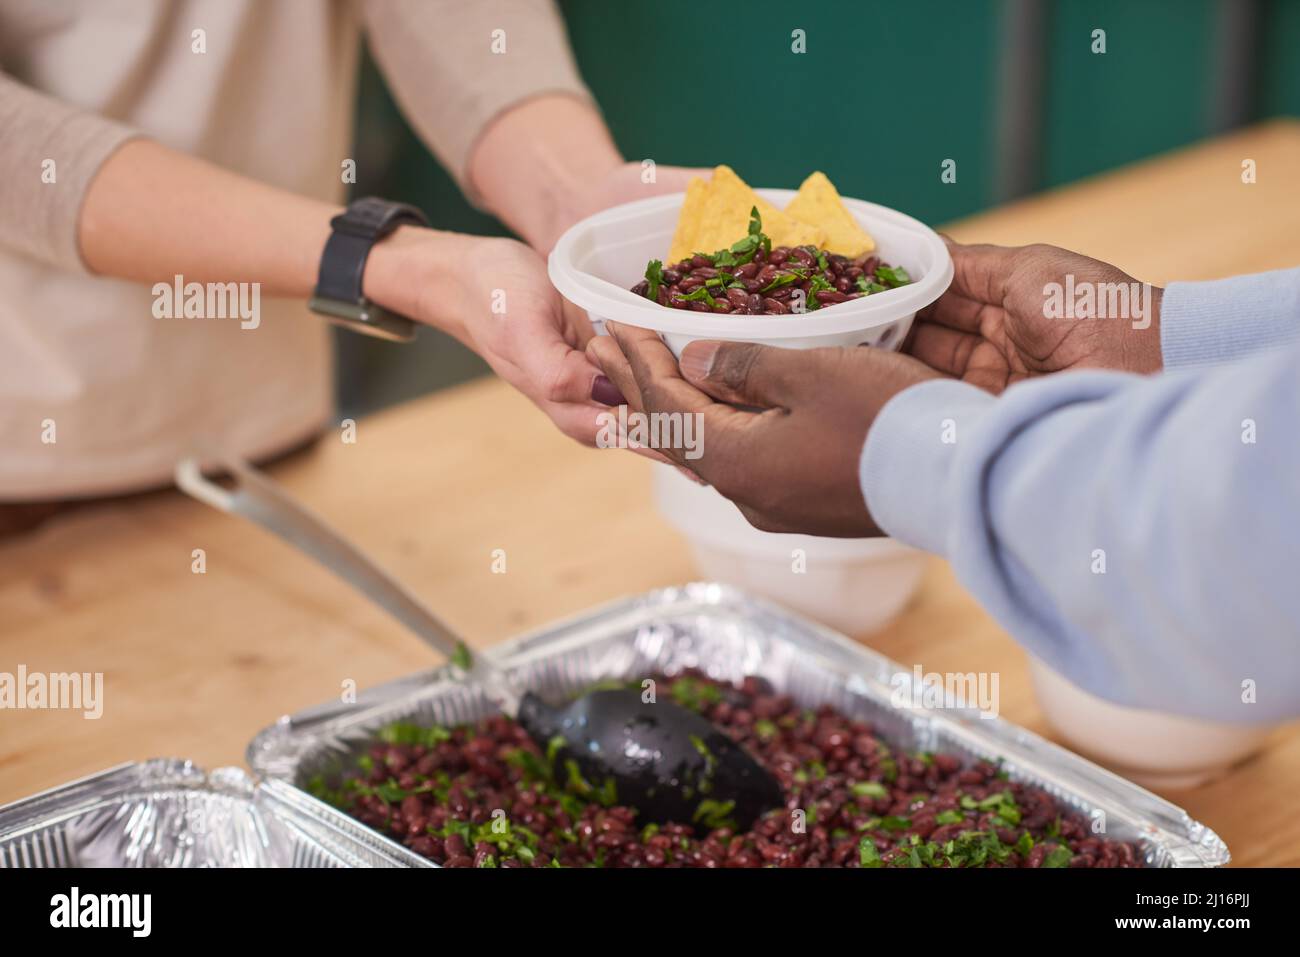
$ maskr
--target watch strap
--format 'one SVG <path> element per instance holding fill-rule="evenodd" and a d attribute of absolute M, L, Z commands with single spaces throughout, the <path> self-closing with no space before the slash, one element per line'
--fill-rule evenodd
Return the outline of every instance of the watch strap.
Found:
<path fill-rule="evenodd" d="M 391 339 L 409 340 L 414 337 L 415 323 L 366 299 L 363 294 L 363 278 L 369 252 L 377 242 L 403 224 L 428 225 L 428 220 L 419 209 L 411 205 L 386 201 L 375 197 L 367 197 L 355 201 L 331 220 L 332 231 L 322 253 L 316 287 L 309 306 L 337 322 L 362 332 Z"/>

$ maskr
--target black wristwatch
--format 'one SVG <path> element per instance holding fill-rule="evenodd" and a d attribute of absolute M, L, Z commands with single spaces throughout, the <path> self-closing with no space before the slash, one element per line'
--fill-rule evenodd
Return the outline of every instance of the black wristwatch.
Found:
<path fill-rule="evenodd" d="M 316 288 L 309 302 L 309 309 L 328 317 L 335 323 L 368 335 L 402 342 L 414 340 L 417 325 L 413 320 L 390 311 L 366 299 L 362 293 L 365 265 L 372 246 L 399 226 L 405 224 L 428 225 L 428 220 L 420 210 L 410 205 L 386 201 L 375 197 L 367 197 L 352 202 L 345 211 L 331 219 L 332 232 L 322 254 Z"/>

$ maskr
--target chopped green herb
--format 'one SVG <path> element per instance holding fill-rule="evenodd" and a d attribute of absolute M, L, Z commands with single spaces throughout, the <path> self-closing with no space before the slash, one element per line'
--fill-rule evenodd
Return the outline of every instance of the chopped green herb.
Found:
<path fill-rule="evenodd" d="M 702 711 L 709 707 L 718 703 L 723 699 L 721 693 L 716 687 L 690 677 L 682 677 L 674 680 L 670 688 L 670 693 L 676 703 L 696 711 Z"/>
<path fill-rule="evenodd" d="M 833 291 L 835 287 L 820 274 L 814 274 L 811 278 L 807 292 L 806 302 L 807 310 L 812 311 L 821 308 L 821 304 L 816 297 L 816 293 L 820 291 Z"/>
<path fill-rule="evenodd" d="M 760 293 L 766 293 L 773 290 L 802 281 L 807 278 L 806 275 L 801 273 L 796 270 L 792 270 L 787 272 L 778 272 L 774 277 L 772 281 L 760 289 Z"/>
<path fill-rule="evenodd" d="M 549 781 L 552 777 L 551 768 L 539 757 L 525 748 L 517 748 L 506 755 L 507 763 L 519 767 L 524 773 L 525 780 L 534 781 Z"/>
<path fill-rule="evenodd" d="M 910 283 L 911 279 L 906 270 L 902 266 L 892 267 L 877 265 L 875 272 L 876 279 L 892 289 Z"/>
<path fill-rule="evenodd" d="M 682 301 L 704 301 L 713 309 L 716 305 L 716 300 L 710 295 L 706 286 L 701 285 L 690 292 L 682 295 Z"/>
<path fill-rule="evenodd" d="M 726 827 L 734 828 L 735 824 L 729 816 L 735 807 L 735 800 L 720 801 L 706 799 L 699 802 L 692 818 L 693 822 L 701 824 L 710 830 Z"/>
<path fill-rule="evenodd" d="M 880 292 L 886 291 L 889 287 L 874 281 L 868 281 L 865 276 L 858 276 L 855 281 L 856 288 L 860 291 L 868 295 Z"/>
<path fill-rule="evenodd" d="M 441 726 L 425 727 L 412 723 L 396 722 L 381 728 L 378 733 L 379 739 L 390 744 L 419 745 L 430 747 L 451 740 L 451 732 Z"/>
<path fill-rule="evenodd" d="M 945 844 L 945 854 L 952 866 L 963 867 L 982 867 L 990 860 L 1003 864 L 1011 854 L 1012 848 L 1003 844 L 994 833 L 979 831 L 964 831 L 957 838 L 950 842 L 951 850 Z"/>
<path fill-rule="evenodd" d="M 613 807 L 618 803 L 617 794 L 616 783 L 613 778 L 607 778 L 599 789 L 596 790 L 595 795 L 596 799 L 605 807 Z"/>
<path fill-rule="evenodd" d="M 323 775 L 317 774 L 307 782 L 307 791 L 315 797 L 329 804 L 344 809 L 352 808 L 355 800 L 353 795 L 360 792 L 365 786 L 362 782 L 352 779 L 346 780 L 340 788 L 336 790 L 330 787 Z"/>
<path fill-rule="evenodd" d="M 377 786 L 374 790 L 374 794 L 387 804 L 397 803 L 401 801 L 412 793 L 401 788 L 396 781 L 390 778 L 389 780 Z"/>
<path fill-rule="evenodd" d="M 1042 863 L 1042 867 L 1049 868 L 1064 868 L 1069 867 L 1073 855 L 1069 848 L 1061 845 L 1057 845 L 1045 856 Z"/>
<path fill-rule="evenodd" d="M 565 759 L 564 764 L 567 775 L 566 787 L 571 791 L 581 796 L 591 796 L 595 789 L 581 774 L 576 761 L 572 759 Z"/>
<path fill-rule="evenodd" d="M 883 777 L 886 782 L 891 783 L 896 781 L 898 774 L 897 764 L 888 747 L 882 742 L 877 741 L 880 757 L 879 766 Z"/>
<path fill-rule="evenodd" d="M 647 267 L 644 278 L 648 281 L 649 285 L 647 293 L 648 299 L 657 300 L 660 288 L 663 283 L 663 263 L 659 260 L 651 260 Z"/>
<path fill-rule="evenodd" d="M 735 267 L 752 261 L 758 249 L 762 248 L 769 254 L 771 249 L 771 240 L 762 231 L 761 216 L 756 207 L 752 207 L 747 236 L 731 245 L 727 250 L 719 250 L 711 259 L 715 266 Z"/>
<path fill-rule="evenodd" d="M 936 866 L 935 857 L 939 850 L 939 846 L 931 842 L 922 843 L 915 834 L 910 842 L 907 854 L 895 858 L 894 865 L 899 867 L 920 868 L 927 868 Z"/>
<path fill-rule="evenodd" d="M 884 785 L 879 782 L 873 781 L 866 781 L 853 784 L 851 788 L 853 794 L 860 797 L 883 798 L 888 797 L 888 792 Z"/>
<path fill-rule="evenodd" d="M 453 664 L 464 671 L 468 671 L 472 668 L 473 662 L 472 654 L 464 642 L 457 642 L 456 648 L 451 660 Z"/>
<path fill-rule="evenodd" d="M 859 841 L 859 858 L 860 866 L 864 868 L 878 868 L 883 867 L 883 863 L 872 838 L 868 835 L 863 835 Z"/>
<path fill-rule="evenodd" d="M 992 795 L 978 802 L 971 802 L 975 809 L 994 812 L 998 820 L 1005 826 L 1014 826 L 1018 824 L 1021 818 L 1021 813 L 1010 791 L 1003 791 Z M 967 798 L 963 796 L 962 803 L 963 807 L 970 809 L 971 805 L 967 804 Z"/>

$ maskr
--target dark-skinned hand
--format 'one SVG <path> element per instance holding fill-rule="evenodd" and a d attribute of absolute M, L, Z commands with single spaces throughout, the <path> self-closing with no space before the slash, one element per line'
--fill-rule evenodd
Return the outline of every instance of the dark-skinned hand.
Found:
<path fill-rule="evenodd" d="M 889 399 L 909 386 L 940 375 L 910 356 L 870 348 L 793 350 L 738 342 L 695 342 L 685 348 L 680 365 L 655 332 L 608 322 L 611 337 L 597 337 L 588 342 L 588 355 L 622 392 L 632 412 L 702 414 L 703 455 L 691 460 L 684 449 L 658 449 L 675 464 L 692 472 L 737 504 L 747 519 L 761 530 L 850 537 L 881 534 L 866 508 L 859 485 L 857 462 L 872 420 Z"/>
<path fill-rule="evenodd" d="M 1013 383 L 1034 376 L 1075 369 L 1103 368 L 1147 374 L 1161 370 L 1159 309 L 1163 290 L 1151 286 L 1150 315 L 1139 317 L 1134 313 L 1122 318 L 1048 318 L 1045 288 L 1053 282 L 1064 286 L 1069 275 L 1076 284 L 1136 283 L 1132 277 L 1104 262 L 1047 244 L 1016 247 L 959 244 L 948 240 L 955 276 L 950 287 L 935 303 L 919 312 L 903 349 L 936 370 L 997 394 Z"/>

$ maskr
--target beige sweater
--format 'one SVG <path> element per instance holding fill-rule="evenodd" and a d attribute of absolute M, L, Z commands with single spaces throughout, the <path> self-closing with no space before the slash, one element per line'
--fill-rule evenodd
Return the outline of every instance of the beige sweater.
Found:
<path fill-rule="evenodd" d="M 342 201 L 341 163 L 348 157 L 360 33 L 362 28 L 407 117 L 441 161 L 464 183 L 466 161 L 478 134 L 505 107 L 540 92 L 561 91 L 586 96 L 567 49 L 562 24 L 547 0 L 0 0 L 0 484 L 0 502 L 110 494 L 168 483 L 174 461 L 198 443 L 215 441 L 252 458 L 289 447 L 320 431 L 332 413 L 331 358 L 326 324 L 297 301 L 263 301 L 257 330 L 241 329 L 239 322 L 156 320 L 149 287 L 88 274 L 77 248 L 78 215 L 87 187 L 101 164 L 130 137 L 143 135 L 279 187 L 325 200 Z M 507 30 L 509 56 L 491 54 L 492 31 Z M 207 52 L 193 52 L 199 29 Z"/>

